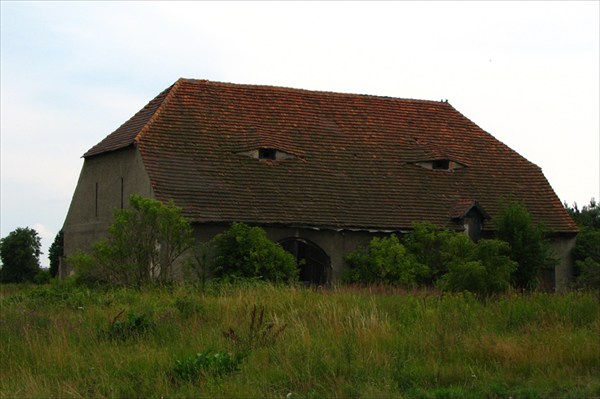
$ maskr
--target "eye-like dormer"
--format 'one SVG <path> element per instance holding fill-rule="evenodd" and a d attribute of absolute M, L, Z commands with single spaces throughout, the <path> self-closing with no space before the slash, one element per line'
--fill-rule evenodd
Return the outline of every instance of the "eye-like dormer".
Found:
<path fill-rule="evenodd" d="M 262 148 L 258 149 L 258 159 L 261 160 L 276 160 L 277 158 L 277 150 L 272 148 Z"/>
<path fill-rule="evenodd" d="M 435 159 L 433 160 L 428 160 L 415 162 L 415 164 L 426 169 L 442 171 L 452 171 L 466 167 L 465 165 L 455 161 L 448 159 Z"/>
<path fill-rule="evenodd" d="M 277 161 L 288 160 L 296 158 L 296 156 L 292 154 L 270 147 L 261 147 L 253 150 L 237 152 L 236 154 L 256 159 L 260 161 Z"/>

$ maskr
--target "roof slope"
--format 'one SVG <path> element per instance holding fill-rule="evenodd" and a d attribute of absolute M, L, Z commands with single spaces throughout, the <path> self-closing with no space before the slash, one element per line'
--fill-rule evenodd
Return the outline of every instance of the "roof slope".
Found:
<path fill-rule="evenodd" d="M 321 92 L 266 86 L 242 85 L 180 78 L 175 84 L 160 94 L 132 118 L 83 156 L 89 157 L 137 143 L 157 198 L 163 200 L 173 199 L 183 209 L 186 216 L 197 222 L 241 221 L 245 222 L 300 225 L 340 229 L 407 229 L 413 221 L 428 220 L 441 226 L 452 226 L 453 212 L 460 203 L 475 201 L 493 218 L 497 213 L 500 198 L 512 196 L 524 202 L 535 219 L 555 232 L 573 232 L 577 229 L 539 168 L 481 129 L 447 103 L 339 93 Z M 274 148 L 296 157 L 284 161 L 261 161 L 238 153 L 258 148 Z M 447 158 L 465 167 L 450 172 L 423 168 L 415 162 Z"/>

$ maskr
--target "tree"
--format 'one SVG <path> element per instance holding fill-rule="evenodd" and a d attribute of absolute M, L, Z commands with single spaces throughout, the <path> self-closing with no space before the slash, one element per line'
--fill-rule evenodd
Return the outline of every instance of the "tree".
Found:
<path fill-rule="evenodd" d="M 297 280 L 299 273 L 294 256 L 286 251 L 278 244 L 268 239 L 265 230 L 259 227 L 251 227 L 242 223 L 233 223 L 228 230 L 215 236 L 210 242 L 214 247 L 214 266 L 212 272 L 213 277 L 225 277 L 248 278 L 257 277 L 267 281 L 284 282 Z"/>
<path fill-rule="evenodd" d="M 89 283 L 94 282 L 127 285 L 139 285 L 155 280 L 165 282 L 173 278 L 173 262 L 193 244 L 192 226 L 181 214 L 181 210 L 171 202 L 164 204 L 159 201 L 133 194 L 129 200 L 131 209 L 115 210 L 115 219 L 109 229 L 108 238 L 94 243 L 91 254 L 77 253 L 67 259 L 74 267 L 81 281 Z"/>
<path fill-rule="evenodd" d="M 8 283 L 28 281 L 32 281 L 40 269 L 39 258 L 41 254 L 41 243 L 37 232 L 33 229 L 27 228 L 18 228 L 5 237 L 0 240 L 0 258 L 2 261 L 2 269 L 0 269 L 0 281 Z"/>
<path fill-rule="evenodd" d="M 498 239 L 508 242 L 510 246 L 510 258 L 519 264 L 511 276 L 512 285 L 519 289 L 532 290 L 538 287 L 538 276 L 541 268 L 554 268 L 557 262 L 551 255 L 550 247 L 544 236 L 543 226 L 533 223 L 530 213 L 524 205 L 513 200 L 509 200 L 501 206 L 500 211 L 495 221 L 496 225 L 496 234 Z"/>
<path fill-rule="evenodd" d="M 574 272 L 575 280 L 574 286 L 577 288 L 591 288 L 600 289 L 600 208 L 597 202 L 592 198 L 589 205 L 583 207 L 580 211 L 576 203 L 572 208 L 565 204 L 566 208 L 578 225 L 580 230 L 577 236 L 576 244 L 573 250 L 573 255 L 575 263 L 575 268 Z"/>
<path fill-rule="evenodd" d="M 600 229 L 600 206 L 593 197 L 590 201 L 589 205 L 585 205 L 581 210 L 578 207 L 577 203 L 574 203 L 573 207 L 570 207 L 566 202 L 564 205 L 567 211 L 578 225 L 581 227 L 586 227 L 594 229 Z"/>
<path fill-rule="evenodd" d="M 62 229 L 56 235 L 54 240 L 49 249 L 49 256 L 50 266 L 49 270 L 51 278 L 57 276 L 59 267 L 60 259 L 64 254 L 64 233 Z"/>
<path fill-rule="evenodd" d="M 159 201 L 133 194 L 130 198 L 131 209 L 121 209 L 115 211 L 115 219 L 109 230 L 110 243 L 114 246 L 118 253 L 128 258 L 129 262 L 137 266 L 140 281 L 146 281 L 155 277 L 163 281 L 171 279 L 173 262 L 186 250 L 190 247 L 193 241 L 191 224 L 181 214 L 181 209 L 177 207 L 171 202 L 164 204 Z"/>

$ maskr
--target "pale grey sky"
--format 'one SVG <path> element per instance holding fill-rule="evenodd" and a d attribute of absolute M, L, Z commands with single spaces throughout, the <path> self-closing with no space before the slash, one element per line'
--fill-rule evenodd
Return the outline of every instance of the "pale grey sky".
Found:
<path fill-rule="evenodd" d="M 19 227 L 34 227 L 43 238 L 43 265 L 47 265 L 47 249 L 63 224 L 82 164 L 81 155 L 143 107 L 152 98 L 181 77 L 432 100 L 446 99 L 467 117 L 543 169 L 545 175 L 561 200 L 584 205 L 593 197 L 600 200 L 600 65 L 600 10 L 598 1 L 470 2 L 116 2 L 1 2 L 1 122 L 0 237 Z"/>

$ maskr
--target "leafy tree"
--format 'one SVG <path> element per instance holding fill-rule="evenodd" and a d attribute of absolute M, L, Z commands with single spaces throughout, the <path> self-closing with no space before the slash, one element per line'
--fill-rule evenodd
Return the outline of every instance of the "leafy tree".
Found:
<path fill-rule="evenodd" d="M 131 285 L 139 285 L 155 280 L 164 282 L 173 278 L 173 262 L 193 244 L 192 226 L 181 214 L 181 210 L 171 202 L 164 204 L 159 201 L 133 194 L 129 200 L 131 209 L 115 210 L 115 219 L 109 229 L 108 238 L 95 243 L 90 254 L 80 252 L 69 257 L 68 261 L 73 265 L 82 282 L 92 282 Z"/>
<path fill-rule="evenodd" d="M 368 247 L 363 249 L 359 249 L 347 255 L 345 259 L 349 266 L 349 268 L 343 277 L 344 281 L 350 283 L 375 283 L 396 284 L 406 286 L 415 286 L 421 281 L 429 276 L 430 270 L 426 265 L 418 262 L 415 256 L 407 252 L 406 248 L 402 245 L 396 235 L 392 234 L 391 236 L 382 238 L 375 237 L 371 241 Z"/>
<path fill-rule="evenodd" d="M 580 211 L 576 203 L 572 208 L 565 204 L 566 208 L 578 225 L 580 229 L 573 252 L 573 256 L 575 261 L 575 282 L 574 286 L 577 288 L 591 288 L 600 289 L 600 208 L 595 199 L 591 199 L 589 205 L 584 206 Z"/>
<path fill-rule="evenodd" d="M 186 250 L 191 246 L 193 240 L 191 224 L 181 214 L 181 209 L 176 207 L 172 202 L 164 204 L 159 201 L 133 194 L 130 198 L 131 209 L 120 209 L 115 211 L 115 219 L 109 230 L 110 243 L 116 247 L 117 252 L 120 256 L 124 255 L 128 262 L 136 266 L 140 281 L 147 281 L 155 277 L 164 281 L 172 278 L 172 266 L 174 261 Z"/>
<path fill-rule="evenodd" d="M 574 284 L 575 288 L 594 289 L 600 290 L 600 263 L 591 257 L 587 257 L 583 260 L 576 260 L 576 266 L 579 274 L 576 279 Z"/>
<path fill-rule="evenodd" d="M 580 211 L 576 202 L 572 208 L 565 203 L 564 205 L 566 209 L 577 224 L 582 227 L 588 227 L 594 229 L 600 229 L 600 206 L 593 197 L 590 201 L 589 205 L 584 206 Z"/>
<path fill-rule="evenodd" d="M 32 281 L 40 269 L 39 260 L 41 253 L 41 243 L 37 232 L 33 229 L 27 228 L 18 228 L 5 237 L 0 240 L 0 258 L 2 261 L 2 269 L 0 269 L 0 281 L 9 283 L 10 282 Z"/>
<path fill-rule="evenodd" d="M 297 280 L 299 272 L 294 256 L 286 251 L 278 244 L 268 239 L 264 230 L 258 227 L 251 227 L 242 223 L 233 223 L 228 230 L 215 236 L 210 242 L 214 247 L 214 266 L 212 272 L 213 277 L 233 277 L 240 278 L 257 277 L 270 281 L 281 282 Z"/>
<path fill-rule="evenodd" d="M 56 235 L 54 240 L 49 249 L 49 256 L 50 266 L 49 271 L 51 277 L 57 277 L 60 260 L 60 257 L 64 255 L 64 233 L 62 229 Z"/>
<path fill-rule="evenodd" d="M 551 255 L 550 247 L 544 236 L 543 226 L 534 224 L 526 207 L 521 203 L 509 200 L 501 208 L 496 220 L 497 238 L 509 243 L 511 249 L 510 258 L 519 264 L 511 276 L 512 285 L 519 289 L 534 290 L 538 285 L 538 275 L 542 268 L 555 267 L 556 261 Z"/>

